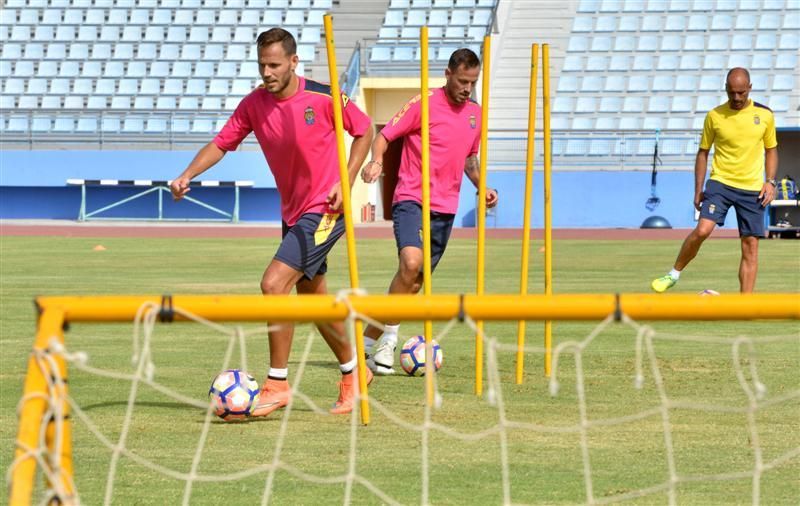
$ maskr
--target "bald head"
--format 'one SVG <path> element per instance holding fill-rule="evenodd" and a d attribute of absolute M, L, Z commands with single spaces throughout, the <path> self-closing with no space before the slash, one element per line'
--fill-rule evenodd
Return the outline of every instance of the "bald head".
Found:
<path fill-rule="evenodd" d="M 729 106 L 735 110 L 740 110 L 746 107 L 749 101 L 748 99 L 751 88 L 750 77 L 749 72 L 745 69 L 737 66 L 729 71 L 726 78 L 726 92 L 729 99 Z"/>

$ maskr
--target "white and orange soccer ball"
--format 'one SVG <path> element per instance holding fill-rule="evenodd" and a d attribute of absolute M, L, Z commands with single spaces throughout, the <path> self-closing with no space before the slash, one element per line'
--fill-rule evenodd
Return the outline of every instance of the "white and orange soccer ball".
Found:
<path fill-rule="evenodd" d="M 412 376 L 424 376 L 426 369 L 426 361 L 425 340 L 423 336 L 414 336 L 406 341 L 403 345 L 400 352 L 400 362 L 401 366 L 406 373 Z M 436 340 L 431 340 L 435 369 L 437 371 L 441 368 L 443 357 L 442 349 Z"/>
<path fill-rule="evenodd" d="M 209 399 L 216 415 L 227 421 L 243 419 L 251 415 L 258 402 L 260 390 L 259 385 L 254 378 L 245 372 L 238 369 L 231 369 L 219 373 L 214 379 L 209 390 Z"/>

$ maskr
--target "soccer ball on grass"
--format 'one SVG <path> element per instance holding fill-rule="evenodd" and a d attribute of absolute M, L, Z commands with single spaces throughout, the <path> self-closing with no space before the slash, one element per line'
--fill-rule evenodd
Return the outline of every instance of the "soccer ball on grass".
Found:
<path fill-rule="evenodd" d="M 219 373 L 214 379 L 209 390 L 209 399 L 213 407 L 214 413 L 222 419 L 227 421 L 243 419 L 251 415 L 258 402 L 260 390 L 259 385 L 254 378 L 247 373 L 237 369 L 231 369 Z"/>
<path fill-rule="evenodd" d="M 411 376 L 424 376 L 426 369 L 425 358 L 426 360 L 425 340 L 423 336 L 414 336 L 406 341 L 401 348 L 400 357 L 400 363 L 404 371 Z M 436 340 L 431 340 L 435 368 L 437 372 L 441 368 L 443 357 L 442 349 Z"/>

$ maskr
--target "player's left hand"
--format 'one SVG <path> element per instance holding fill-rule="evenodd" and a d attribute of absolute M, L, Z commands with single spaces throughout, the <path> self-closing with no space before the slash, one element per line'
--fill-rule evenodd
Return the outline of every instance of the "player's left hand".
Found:
<path fill-rule="evenodd" d="M 486 193 L 486 203 L 487 209 L 495 207 L 498 203 L 499 198 L 497 190 L 489 188 L 487 188 Z"/>
<path fill-rule="evenodd" d="M 762 207 L 766 207 L 768 205 L 774 200 L 775 196 L 776 188 L 772 184 L 768 182 L 764 182 L 760 191 L 758 198 L 761 202 Z"/>
<path fill-rule="evenodd" d="M 331 210 L 336 211 L 340 210 L 343 200 L 342 193 L 341 182 L 337 182 L 331 189 L 326 199 L 329 206 Z"/>

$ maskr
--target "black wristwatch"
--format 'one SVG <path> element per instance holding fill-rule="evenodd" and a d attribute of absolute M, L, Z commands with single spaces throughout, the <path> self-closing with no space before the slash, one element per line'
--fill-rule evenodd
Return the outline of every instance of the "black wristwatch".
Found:
<path fill-rule="evenodd" d="M 777 183 L 776 179 L 769 178 L 765 181 L 770 184 L 774 187 L 777 188 Z"/>

